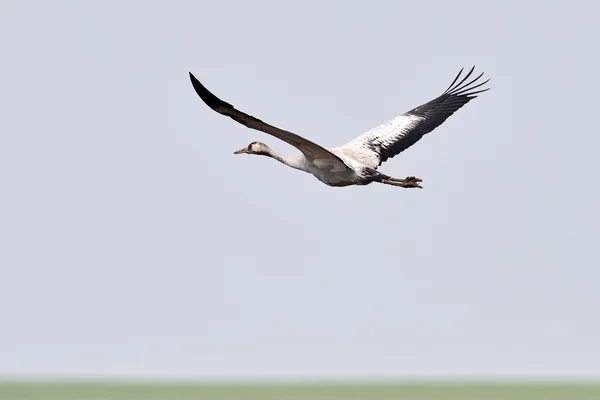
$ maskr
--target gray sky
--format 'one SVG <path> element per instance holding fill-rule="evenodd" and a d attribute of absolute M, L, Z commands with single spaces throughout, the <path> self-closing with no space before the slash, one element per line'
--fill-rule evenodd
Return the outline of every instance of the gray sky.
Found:
<path fill-rule="evenodd" d="M 599 226 L 597 94 L 599 89 L 598 8 L 574 0 L 559 7 L 545 1 L 291 2 L 233 0 L 155 2 L 3 1 L 0 6 L 0 109 L 0 243 L 0 376 L 63 375 L 218 378 L 339 378 L 543 376 L 600 377 Z M 381 166 L 391 176 L 415 175 L 424 179 L 424 191 L 377 185 L 331 189 L 310 176 L 263 157 L 233 156 L 232 152 L 257 139 L 284 153 L 296 150 L 268 135 L 248 129 L 209 110 L 194 93 L 187 75 L 190 70 L 211 90 L 240 109 L 327 146 L 338 146 L 371 128 L 441 94 L 461 67 L 474 64 L 490 78 L 493 87 L 403 154 Z"/>

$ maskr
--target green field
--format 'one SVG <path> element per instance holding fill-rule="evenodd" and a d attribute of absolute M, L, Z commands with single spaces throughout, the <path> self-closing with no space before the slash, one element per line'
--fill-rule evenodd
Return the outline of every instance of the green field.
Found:
<path fill-rule="evenodd" d="M 440 399 L 469 400 L 600 400 L 600 384 L 558 384 L 554 385 L 530 384 L 400 384 L 378 385 L 374 384 L 338 385 L 206 385 L 180 384 L 75 383 L 0 383 L 0 400 L 132 400 L 136 399 L 151 400 L 291 400 L 387 400 L 395 399 L 416 400 L 436 400 Z"/>

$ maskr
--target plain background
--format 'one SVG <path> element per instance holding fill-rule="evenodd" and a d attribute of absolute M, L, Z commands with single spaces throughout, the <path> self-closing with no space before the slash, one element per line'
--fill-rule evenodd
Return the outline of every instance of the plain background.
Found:
<path fill-rule="evenodd" d="M 232 1 L 3 1 L 0 6 L 0 356 L 0 376 L 99 376 L 222 379 L 434 378 L 438 377 L 600 378 L 599 212 L 598 109 L 599 72 L 597 7 L 590 2 L 503 1 L 405 2 L 379 1 Z M 377 185 L 331 189 L 310 176 L 263 157 L 233 156 L 232 152 L 257 139 L 286 154 L 296 150 L 263 133 L 250 130 L 209 110 L 192 90 L 187 73 L 191 71 L 211 90 L 240 109 L 327 146 L 339 146 L 373 127 L 439 95 L 460 69 L 474 64 L 491 79 L 491 88 L 406 152 L 382 165 L 383 172 L 396 177 L 415 175 L 424 179 L 424 191 Z"/>

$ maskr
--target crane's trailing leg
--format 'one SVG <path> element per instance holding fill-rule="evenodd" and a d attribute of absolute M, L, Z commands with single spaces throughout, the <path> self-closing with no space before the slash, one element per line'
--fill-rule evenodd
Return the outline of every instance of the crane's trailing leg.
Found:
<path fill-rule="evenodd" d="M 407 188 L 424 188 L 420 184 L 422 181 L 422 179 L 412 176 L 403 179 L 399 179 L 390 177 L 383 178 L 380 182 L 386 184 Z"/>

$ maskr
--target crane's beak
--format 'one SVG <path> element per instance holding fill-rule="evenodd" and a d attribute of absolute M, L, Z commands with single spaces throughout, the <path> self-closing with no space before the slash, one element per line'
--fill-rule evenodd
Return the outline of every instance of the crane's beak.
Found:
<path fill-rule="evenodd" d="M 248 153 L 248 148 L 246 147 L 244 148 L 243 148 L 239 150 L 234 152 L 234 154 L 243 154 Z"/>

